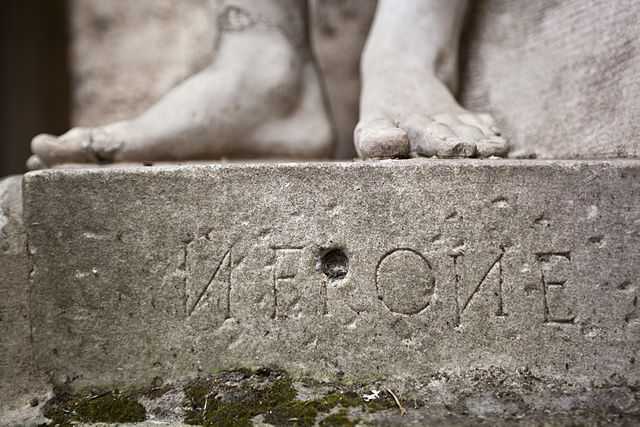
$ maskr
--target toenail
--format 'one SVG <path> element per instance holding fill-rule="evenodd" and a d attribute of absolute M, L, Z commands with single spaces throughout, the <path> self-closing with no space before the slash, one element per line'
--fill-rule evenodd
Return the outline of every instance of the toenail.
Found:
<path fill-rule="evenodd" d="M 47 166 L 38 155 L 33 155 L 31 156 L 30 156 L 26 163 L 27 169 L 30 170 L 36 170 L 43 169 L 47 168 Z"/>

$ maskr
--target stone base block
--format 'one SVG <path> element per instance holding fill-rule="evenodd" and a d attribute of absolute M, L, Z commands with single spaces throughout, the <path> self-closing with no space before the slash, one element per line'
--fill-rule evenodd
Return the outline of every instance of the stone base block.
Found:
<path fill-rule="evenodd" d="M 345 163 L 198 165 L 39 171 L 25 176 L 25 214 L 33 265 L 31 307 L 35 363 L 54 378 L 77 386 L 149 383 L 153 378 L 174 379 L 226 368 L 275 364 L 292 372 L 320 378 L 415 378 L 439 372 L 498 367 L 511 370 L 525 368 L 538 375 L 598 383 L 614 376 L 640 380 L 640 289 L 640 161 L 449 161 L 411 160 Z"/>
<path fill-rule="evenodd" d="M 26 236 L 22 216 L 22 179 L 19 175 L 0 179 L 0 425 L 25 425 L 23 416 L 30 416 L 44 400 L 49 390 L 43 378 L 34 368 L 32 355 L 29 308 L 29 277 L 31 265 L 27 251 Z"/>

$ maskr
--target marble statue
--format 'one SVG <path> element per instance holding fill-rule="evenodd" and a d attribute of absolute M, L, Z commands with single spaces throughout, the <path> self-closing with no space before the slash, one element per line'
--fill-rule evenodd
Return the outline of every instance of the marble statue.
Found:
<path fill-rule="evenodd" d="M 95 128 L 74 128 L 62 136 L 38 135 L 32 142 L 33 155 L 27 165 L 33 169 L 65 163 L 102 163 L 136 161 L 169 161 L 232 158 L 283 158 L 316 159 L 329 157 L 333 151 L 334 130 L 318 69 L 309 45 L 306 2 L 295 0 L 215 0 L 210 3 L 218 21 L 215 54 L 209 65 L 174 88 L 138 117 Z M 459 40 L 468 3 L 464 0 L 447 1 L 433 0 L 380 0 L 362 57 L 362 82 L 360 120 L 354 132 L 355 149 L 361 158 L 400 158 L 413 156 L 474 157 L 505 156 L 510 147 L 490 115 L 473 113 L 460 106 L 454 96 L 457 86 Z"/>
<path fill-rule="evenodd" d="M 504 156 L 510 146 L 509 156 L 548 159 L 591 159 L 640 157 L 640 25 L 640 8 L 635 0 L 542 0 L 516 3 L 510 0 L 379 2 L 372 27 L 368 30 L 375 3 L 369 0 L 310 0 L 311 20 L 307 19 L 307 2 L 281 1 L 258 2 L 209 0 L 135 2 L 82 0 L 72 3 L 73 29 L 74 122 L 81 127 L 58 138 L 43 135 L 34 140 L 31 168 L 70 162 L 140 161 L 268 157 L 306 159 L 331 157 L 337 140 L 339 158 L 352 158 L 354 145 L 361 157 L 377 158 L 419 156 L 458 157 Z M 360 122 L 356 127 L 358 96 L 360 103 Z M 367 31 L 369 35 L 364 52 L 360 55 Z"/>

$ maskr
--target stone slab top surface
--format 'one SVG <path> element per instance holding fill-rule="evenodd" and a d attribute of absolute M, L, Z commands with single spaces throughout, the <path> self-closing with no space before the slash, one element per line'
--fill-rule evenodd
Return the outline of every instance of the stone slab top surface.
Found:
<path fill-rule="evenodd" d="M 340 168 L 354 168 L 361 167 L 384 168 L 390 167 L 399 168 L 418 166 L 426 167 L 459 166 L 474 166 L 495 167 L 504 166 L 511 167 L 515 166 L 538 167 L 542 166 L 553 167 L 598 166 L 629 166 L 640 165 L 640 159 L 629 158 L 607 159 L 580 159 L 576 160 L 548 159 L 504 159 L 500 158 L 480 159 L 453 159 L 416 158 L 412 159 L 356 160 L 350 161 L 320 161 L 270 160 L 241 160 L 166 162 L 154 162 L 148 166 L 138 163 L 120 163 L 100 165 L 84 164 L 71 164 L 59 165 L 53 168 L 30 172 L 28 175 L 48 174 L 62 171 L 71 173 L 73 171 L 99 171 L 114 170 L 127 171 L 150 170 L 171 170 L 189 168 L 270 168 L 276 167 L 301 168 L 333 167 Z"/>

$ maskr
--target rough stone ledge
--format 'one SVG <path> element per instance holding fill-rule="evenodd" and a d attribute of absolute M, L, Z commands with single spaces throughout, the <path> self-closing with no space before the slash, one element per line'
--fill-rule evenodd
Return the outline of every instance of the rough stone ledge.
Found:
<path fill-rule="evenodd" d="M 31 308 L 34 360 L 54 383 L 68 383 L 74 387 L 149 384 L 154 378 L 181 379 L 220 369 L 271 364 L 319 379 L 391 378 L 401 382 L 441 372 L 498 367 L 509 370 L 528 368 L 533 374 L 595 384 L 617 376 L 633 384 L 640 378 L 637 358 L 640 336 L 638 281 L 640 277 L 640 161 L 438 161 L 410 160 L 385 162 L 197 165 L 41 171 L 24 176 L 25 221 L 33 269 L 31 280 Z"/>
<path fill-rule="evenodd" d="M 285 372 L 271 367 L 256 370 L 241 369 L 216 373 L 180 383 L 162 383 L 158 378 L 151 386 L 116 390 L 94 388 L 74 393 L 63 385 L 57 387 L 55 396 L 42 406 L 42 413 L 54 425 L 94 425 L 99 422 L 115 425 L 163 425 L 244 426 L 248 425 L 267 426 L 373 426 L 438 425 L 449 426 L 574 425 L 636 425 L 640 419 L 640 390 L 615 378 L 603 386 L 587 388 L 548 378 L 535 377 L 526 369 L 510 373 L 500 369 L 466 371 L 463 375 L 438 372 L 419 388 L 407 389 L 396 388 L 382 382 L 359 384 L 339 382 L 319 382 L 306 378 L 292 378 Z"/>

